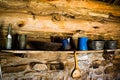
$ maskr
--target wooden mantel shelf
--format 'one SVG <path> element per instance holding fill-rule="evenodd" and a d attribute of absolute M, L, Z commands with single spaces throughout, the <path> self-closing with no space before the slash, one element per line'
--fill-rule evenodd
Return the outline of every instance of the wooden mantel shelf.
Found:
<path fill-rule="evenodd" d="M 45 53 L 73 53 L 73 51 L 48 51 L 34 50 L 1 50 L 0 52 L 5 53 L 9 53 L 20 54 L 24 53 L 22 54 L 28 54 L 26 53 L 32 54 Z M 101 53 L 105 51 L 103 50 L 90 50 L 86 51 L 75 51 L 78 53 Z M 107 51 L 109 52 L 114 51 L 120 51 L 120 49 L 108 49 Z"/>

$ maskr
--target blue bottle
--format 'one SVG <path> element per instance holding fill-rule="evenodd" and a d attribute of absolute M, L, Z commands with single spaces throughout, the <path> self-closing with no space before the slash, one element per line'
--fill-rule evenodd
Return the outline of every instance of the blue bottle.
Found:
<path fill-rule="evenodd" d="M 82 37 L 78 38 L 78 50 L 85 51 L 83 50 L 88 50 L 87 41 L 88 43 L 88 38 L 86 37 Z"/>

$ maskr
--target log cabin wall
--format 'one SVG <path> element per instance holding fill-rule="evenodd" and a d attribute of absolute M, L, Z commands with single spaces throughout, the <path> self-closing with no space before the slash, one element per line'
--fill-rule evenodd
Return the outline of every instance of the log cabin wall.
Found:
<path fill-rule="evenodd" d="M 53 37 L 73 37 L 73 39 L 78 39 L 78 37 L 86 36 L 90 39 L 94 40 L 98 39 L 111 40 L 117 40 L 119 41 L 118 46 L 119 49 L 120 47 L 120 34 L 119 36 L 120 30 L 120 1 L 118 0 L 64 0 L 0 0 L 0 49 L 4 49 L 5 45 L 5 41 L 7 33 L 7 28 L 9 23 L 13 24 L 12 25 L 12 31 L 13 35 L 20 34 L 26 34 L 28 43 L 27 46 L 28 49 L 32 49 L 31 42 L 47 42 L 56 41 L 51 39 Z M 23 52 L 25 54 L 20 54 L 21 52 L 18 52 L 19 54 L 16 54 L 17 52 L 2 52 L 1 50 L 0 55 L 0 62 L 2 66 L 3 78 L 3 80 L 74 80 L 71 76 L 71 73 L 74 67 L 74 60 L 73 56 L 72 51 L 68 52 L 42 51 L 29 51 Z M 79 68 L 81 69 L 82 73 L 82 78 L 76 79 L 75 80 L 89 80 L 92 78 L 96 80 L 99 79 L 108 80 L 106 79 L 112 80 L 117 79 L 115 80 L 120 80 L 120 71 L 119 67 L 120 63 L 119 64 L 120 58 L 120 51 L 118 50 L 119 51 L 114 51 L 110 53 L 111 55 L 107 55 L 107 59 L 103 57 L 103 52 L 87 52 L 89 53 L 83 52 L 78 52 L 77 51 Z M 54 48 L 50 46 L 48 50 L 50 50 Z M 8 54 L 10 53 L 16 53 L 14 54 Z M 112 55 L 112 56 L 113 57 L 108 57 Z M 113 55 L 115 52 L 114 57 Z"/>
<path fill-rule="evenodd" d="M 98 1 L 94 1 L 88 0 L 89 1 L 69 0 L 51 0 L 53 1 L 45 0 L 24 0 L 26 1 L 18 0 L 10 0 L 11 1 L 7 0 L 3 1 L 0 1 L 0 23 L 1 27 L 0 28 L 1 36 L 0 38 L 2 42 L 3 40 L 1 39 L 5 39 L 7 27 L 10 22 L 12 25 L 13 30 L 13 34 L 27 34 L 28 38 L 28 40 L 49 41 L 50 43 L 51 39 L 51 36 L 71 36 L 75 38 L 77 38 L 83 36 L 88 36 L 90 40 L 91 39 L 95 39 L 99 38 L 99 35 L 103 37 L 105 39 L 110 39 L 119 40 L 120 35 L 119 34 L 120 30 L 119 25 L 120 20 L 119 18 L 120 14 L 120 10 L 119 5 L 115 5 Z M 3 46 L 4 48 L 4 43 L 6 42 L 3 42 Z"/>

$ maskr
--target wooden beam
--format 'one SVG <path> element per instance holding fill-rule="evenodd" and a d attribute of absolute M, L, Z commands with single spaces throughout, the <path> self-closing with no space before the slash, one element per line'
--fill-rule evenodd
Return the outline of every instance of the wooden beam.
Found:
<path fill-rule="evenodd" d="M 26 69 L 27 65 L 20 65 L 16 66 L 3 66 L 2 69 L 3 73 L 12 73 L 24 71 Z"/>
<path fill-rule="evenodd" d="M 64 0 L 64 1 L 62 0 L 48 1 L 49 0 L 41 1 L 42 0 L 38 1 L 30 0 L 30 2 L 23 2 L 25 1 L 21 2 L 20 1 L 12 2 L 6 1 L 5 3 L 3 0 L 3 3 L 1 0 L 0 2 L 2 2 L 2 5 L 1 5 L 0 9 L 6 11 L 10 11 L 10 10 L 14 12 L 23 12 L 31 14 L 43 15 L 55 13 L 65 14 L 67 13 L 75 15 L 89 15 L 87 14 L 90 10 L 91 11 L 110 13 L 115 16 L 120 16 L 120 7 L 115 5 L 111 5 L 103 2 L 91 0 L 87 1 L 73 0 L 68 1 Z M 26 7 L 21 7 L 21 5 L 23 5 Z M 116 4 L 116 1 L 115 2 Z M 14 5 L 15 4 L 17 5 Z"/>
<path fill-rule="evenodd" d="M 108 31 L 109 32 L 110 30 L 112 33 L 114 29 L 115 32 L 113 33 L 117 33 L 117 30 L 118 32 L 120 28 L 119 27 L 120 21 L 119 21 L 120 19 L 112 19 L 96 18 L 92 18 L 88 17 L 84 18 L 85 16 L 79 18 L 79 17 L 75 19 L 65 18 L 67 17 L 61 16 L 60 15 L 61 20 L 59 21 L 52 21 L 52 16 L 36 16 L 36 17 L 35 21 L 32 16 L 32 15 L 16 13 L 0 13 L 0 25 L 4 24 L 2 25 L 4 26 L 0 26 L 2 30 L 3 29 L 7 29 L 8 24 L 11 23 L 12 25 L 13 30 L 15 33 L 24 34 L 22 33 L 26 34 L 30 34 L 28 33 L 34 34 L 34 33 L 39 32 L 55 32 L 60 33 L 58 32 L 65 33 L 72 33 L 77 30 L 81 30 L 87 32 L 99 33 L 103 33 Z M 99 29 L 97 32 L 96 29 L 94 29 L 94 26 L 98 26 L 99 28 Z M 21 24 L 24 26 L 19 26 Z M 31 32 L 35 32 L 33 33 L 31 33 Z M 45 35 L 44 33 L 43 35 Z"/>
<path fill-rule="evenodd" d="M 62 53 L 67 53 L 65 54 L 70 53 L 74 53 L 74 51 L 46 51 L 32 50 L 1 50 L 2 53 L 8 53 L 19 54 L 23 54 L 21 53 L 26 54 L 34 54 L 47 53 L 57 53 L 61 54 Z M 105 51 L 103 50 L 90 50 L 86 51 L 77 51 L 75 52 L 79 54 L 84 53 L 103 53 Z M 109 52 L 113 51 L 111 52 L 116 51 L 120 51 L 120 49 L 110 49 L 112 50 L 108 49 L 107 51 Z"/>

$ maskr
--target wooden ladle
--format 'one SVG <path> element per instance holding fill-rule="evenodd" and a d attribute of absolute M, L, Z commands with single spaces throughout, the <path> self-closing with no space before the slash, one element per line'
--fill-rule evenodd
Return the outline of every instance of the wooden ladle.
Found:
<path fill-rule="evenodd" d="M 78 66 L 78 62 L 76 54 L 76 51 L 74 51 L 74 55 L 75 67 L 73 71 L 72 70 L 72 75 L 70 75 L 74 78 L 80 78 L 81 76 L 81 72 Z"/>

